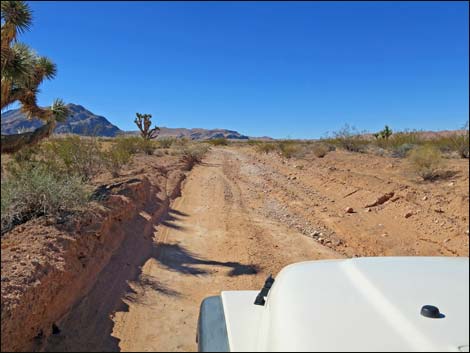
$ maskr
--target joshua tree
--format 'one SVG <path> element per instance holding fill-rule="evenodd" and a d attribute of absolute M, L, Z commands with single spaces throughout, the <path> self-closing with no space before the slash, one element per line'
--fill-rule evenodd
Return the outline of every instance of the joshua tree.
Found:
<path fill-rule="evenodd" d="M 56 66 L 50 59 L 38 55 L 28 46 L 17 41 L 18 34 L 22 33 L 30 28 L 32 21 L 31 10 L 24 1 L 1 1 L 1 110 L 16 102 L 20 103 L 22 112 L 30 119 L 35 117 L 44 121 L 45 125 L 33 131 L 12 135 L 1 135 L 1 153 L 13 153 L 28 145 L 32 145 L 51 134 L 57 122 L 65 120 L 68 114 L 68 110 L 63 101 L 59 99 L 55 100 L 50 108 L 42 108 L 37 105 L 38 88 L 44 79 L 51 79 L 55 77 L 57 71 Z"/>
<path fill-rule="evenodd" d="M 374 133 L 373 135 L 377 140 L 382 139 L 388 140 L 390 136 L 391 136 L 393 132 L 392 131 L 388 126 L 389 125 L 385 125 L 384 129 L 377 133 Z"/>
<path fill-rule="evenodd" d="M 388 140 L 390 136 L 391 136 L 393 132 L 392 131 L 388 126 L 389 125 L 385 125 L 384 129 L 379 133 L 383 136 L 381 137 L 386 138 L 384 139 Z"/>
<path fill-rule="evenodd" d="M 151 121 L 152 115 L 150 114 L 144 114 L 136 113 L 136 118 L 134 121 L 141 133 L 142 138 L 146 140 L 155 139 L 158 135 L 160 129 L 156 125 L 155 127 L 151 129 Z"/>

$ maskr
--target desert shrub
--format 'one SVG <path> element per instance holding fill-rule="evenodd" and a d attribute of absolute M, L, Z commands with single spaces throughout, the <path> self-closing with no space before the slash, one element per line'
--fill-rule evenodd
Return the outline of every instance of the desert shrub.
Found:
<path fill-rule="evenodd" d="M 367 145 L 370 144 L 370 140 L 368 140 L 363 137 L 363 133 L 358 132 L 355 128 L 350 126 L 347 123 L 343 128 L 333 133 L 333 138 L 329 139 L 328 138 L 328 142 L 333 144 L 341 148 L 351 152 L 364 152 Z"/>
<path fill-rule="evenodd" d="M 295 141 L 291 140 L 286 140 L 278 142 L 278 146 L 281 156 L 286 157 L 284 158 L 300 157 L 305 153 L 301 153 L 304 152 L 301 145 Z"/>
<path fill-rule="evenodd" d="M 383 148 L 379 147 L 375 145 L 370 145 L 366 147 L 366 152 L 377 156 L 383 157 L 387 155 L 387 151 Z"/>
<path fill-rule="evenodd" d="M 278 148 L 277 147 L 274 143 L 268 142 L 261 142 L 256 145 L 256 151 L 258 151 L 260 153 L 266 153 L 266 154 L 274 151 Z"/>
<path fill-rule="evenodd" d="M 192 145 L 183 147 L 180 152 L 181 154 L 181 160 L 185 163 L 188 170 L 189 170 L 196 164 L 201 163 L 204 157 L 209 150 L 208 146 L 204 144 L 198 144 L 196 145 Z"/>
<path fill-rule="evenodd" d="M 452 144 L 453 150 L 455 150 L 461 158 L 465 158 L 468 159 L 470 154 L 469 151 L 470 144 L 469 137 L 469 133 L 468 128 L 467 130 L 464 134 L 460 135 L 456 134 L 450 137 Z"/>
<path fill-rule="evenodd" d="M 3 179 L 1 183 L 1 218 L 2 234 L 10 229 L 15 225 L 20 224 L 30 219 L 44 215 L 51 216 L 59 216 L 65 213 L 70 213 L 81 209 L 89 199 L 90 195 L 90 191 L 80 176 L 74 175 L 59 174 L 55 173 L 44 164 L 36 164 L 35 167 L 18 169 L 15 174 Z"/>
<path fill-rule="evenodd" d="M 81 138 L 75 135 L 71 135 L 66 137 L 50 140 L 43 143 L 37 153 L 43 163 L 47 164 L 50 170 L 54 172 L 61 172 L 70 175 L 75 175 L 80 176 L 84 181 L 89 180 L 95 176 L 103 170 L 101 150 L 101 144 L 96 138 Z"/>
<path fill-rule="evenodd" d="M 116 143 L 107 151 L 103 152 L 103 157 L 105 166 L 110 173 L 111 173 L 113 177 L 118 177 L 121 170 L 124 165 L 129 163 L 132 157 L 132 155 L 128 148 L 128 145 L 120 143 Z"/>
<path fill-rule="evenodd" d="M 314 155 L 319 158 L 323 158 L 329 152 L 329 148 L 326 144 L 320 143 L 316 143 L 318 144 L 314 144 L 311 148 Z"/>
<path fill-rule="evenodd" d="M 179 138 L 175 139 L 174 144 L 173 142 L 173 147 L 180 148 L 184 147 L 189 145 L 190 141 L 188 138 L 182 137 L 183 138 Z"/>
<path fill-rule="evenodd" d="M 142 152 L 148 155 L 152 155 L 154 152 L 156 148 L 154 141 L 146 139 L 141 139 L 139 147 Z"/>
<path fill-rule="evenodd" d="M 161 138 L 156 141 L 158 145 L 159 148 L 170 148 L 175 141 L 175 138 L 169 137 L 164 137 L 166 138 Z"/>
<path fill-rule="evenodd" d="M 114 145 L 122 151 L 123 150 L 127 151 L 130 155 L 136 154 L 142 151 L 142 143 L 143 139 L 141 137 L 137 136 L 123 137 L 125 136 L 119 136 L 114 139 Z"/>
<path fill-rule="evenodd" d="M 467 134 L 462 136 L 457 137 L 454 139 L 454 143 L 456 146 L 456 150 L 461 158 L 465 158 L 468 159 L 470 155 L 469 148 L 469 135 L 467 131 Z"/>
<path fill-rule="evenodd" d="M 255 146 L 261 143 L 262 143 L 262 141 L 250 139 L 245 142 L 250 146 Z"/>
<path fill-rule="evenodd" d="M 391 156 L 395 158 L 405 158 L 412 149 L 415 148 L 415 145 L 409 143 L 405 143 L 396 147 L 391 148 Z"/>
<path fill-rule="evenodd" d="M 228 145 L 228 140 L 225 138 L 214 138 L 216 139 L 211 139 L 207 141 L 210 144 L 214 146 L 224 146 Z"/>
<path fill-rule="evenodd" d="M 442 155 L 438 148 L 432 145 L 423 145 L 425 146 L 420 146 L 414 149 L 409 153 L 408 160 L 413 171 L 419 176 L 425 180 L 431 180 L 437 177 L 439 169 L 442 165 Z"/>

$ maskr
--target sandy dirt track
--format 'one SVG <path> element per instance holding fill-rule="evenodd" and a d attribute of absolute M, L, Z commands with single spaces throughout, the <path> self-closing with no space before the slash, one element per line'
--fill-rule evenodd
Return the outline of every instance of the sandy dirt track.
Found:
<path fill-rule="evenodd" d="M 247 148 L 214 148 L 201 165 L 195 167 L 185 182 L 181 196 L 174 201 L 167 216 L 156 225 L 153 238 L 142 244 L 124 243 L 120 253 L 116 254 L 89 295 L 76 306 L 61 325 L 61 334 L 50 339 L 46 351 L 193 351 L 197 348 L 195 338 L 199 305 L 204 297 L 217 294 L 222 290 L 259 289 L 268 275 L 291 263 L 307 260 L 358 256 L 417 255 L 468 256 L 468 172 L 459 160 L 454 180 L 445 180 L 431 186 L 412 182 L 403 173 L 401 162 L 364 155 L 331 153 L 325 159 L 312 161 L 287 161 L 272 155 L 259 155 Z M 381 205 L 365 207 L 380 196 L 393 191 L 395 195 Z M 137 273 L 122 270 L 127 266 L 137 266 Z M 120 287 L 124 275 L 127 286 L 124 291 Z M 353 212 L 344 212 L 350 206 Z"/>
<path fill-rule="evenodd" d="M 126 251 L 114 258 L 102 277 L 90 294 L 70 313 L 66 321 L 61 324 L 62 334 L 51 338 L 45 351 L 88 351 L 93 350 L 116 351 L 193 351 L 197 349 L 195 339 L 199 306 L 204 297 L 218 294 L 221 290 L 246 289 L 260 289 L 269 273 L 275 274 L 283 267 L 293 262 L 342 256 L 283 224 L 257 214 L 252 201 L 247 195 L 258 199 L 263 190 L 259 189 L 259 194 L 253 194 L 244 184 L 243 171 L 236 152 L 221 149 L 213 151 L 202 165 L 196 166 L 186 181 L 182 191 L 182 196 L 174 202 L 168 215 L 155 229 L 152 249 L 135 279 L 128 281 L 130 289 L 122 298 L 114 298 L 109 292 L 113 290 L 113 283 L 126 256 L 133 256 L 132 252 Z M 113 302 L 117 306 L 114 311 L 110 307 Z M 105 316 L 111 314 L 110 320 Z"/>

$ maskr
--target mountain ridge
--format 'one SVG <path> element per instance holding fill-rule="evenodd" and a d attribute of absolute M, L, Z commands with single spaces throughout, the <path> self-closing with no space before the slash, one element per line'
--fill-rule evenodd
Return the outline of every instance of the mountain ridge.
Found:
<path fill-rule="evenodd" d="M 114 137 L 122 134 L 127 135 L 139 134 L 139 130 L 133 131 L 125 131 L 110 122 L 107 118 L 93 113 L 81 105 L 70 103 L 67 105 L 72 112 L 63 123 L 58 123 L 54 131 L 55 134 L 60 134 L 69 133 L 81 135 L 92 135 L 104 137 Z M 222 129 L 182 128 L 175 128 L 161 127 L 159 137 L 165 137 L 188 138 L 194 140 L 204 140 L 218 138 L 222 138 L 242 140 L 246 140 L 250 138 L 234 130 Z M 33 130 L 39 128 L 43 123 L 38 119 L 28 120 L 22 112 L 18 109 L 12 109 L 1 114 L 1 134 L 14 134 Z"/>

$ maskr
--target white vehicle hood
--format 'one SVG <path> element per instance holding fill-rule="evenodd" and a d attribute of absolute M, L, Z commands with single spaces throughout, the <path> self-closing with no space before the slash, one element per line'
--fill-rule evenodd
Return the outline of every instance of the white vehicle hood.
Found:
<path fill-rule="evenodd" d="M 232 351 L 447 351 L 468 351 L 469 337 L 469 258 L 383 257 L 307 262 L 288 266 L 279 273 L 264 306 L 257 306 L 253 304 L 257 291 L 222 292 L 230 347 Z M 425 305 L 437 306 L 442 314 L 441 318 L 428 318 L 421 315 L 420 310 Z"/>

